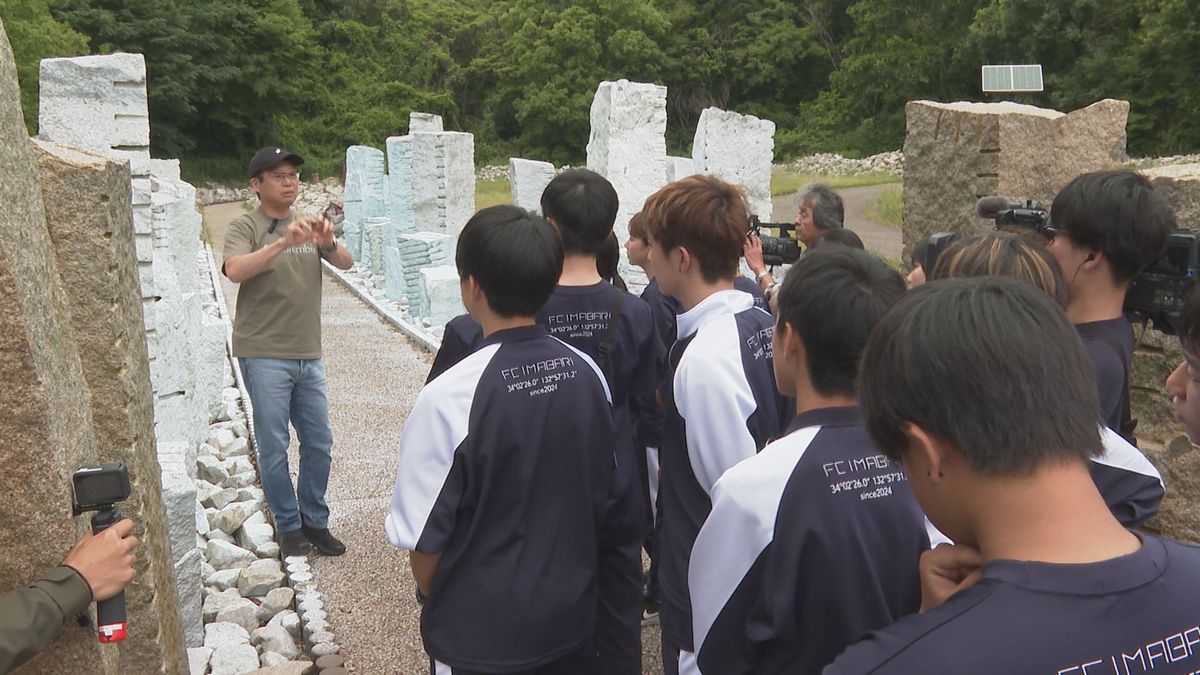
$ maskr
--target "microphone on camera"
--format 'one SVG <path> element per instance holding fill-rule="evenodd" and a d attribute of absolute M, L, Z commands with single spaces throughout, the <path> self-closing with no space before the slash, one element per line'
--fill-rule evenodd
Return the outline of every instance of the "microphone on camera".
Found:
<path fill-rule="evenodd" d="M 995 220 L 1000 212 L 1012 208 L 1012 202 L 1007 197 L 1001 196 L 986 196 L 981 198 L 977 201 L 975 211 L 976 217 L 983 219 Z"/>

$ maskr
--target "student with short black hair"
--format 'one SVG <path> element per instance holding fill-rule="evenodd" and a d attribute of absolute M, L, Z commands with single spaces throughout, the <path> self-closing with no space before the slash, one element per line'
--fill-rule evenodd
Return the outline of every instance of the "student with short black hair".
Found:
<path fill-rule="evenodd" d="M 782 437 L 769 443 L 760 453 L 733 466 L 713 485 L 713 507 L 692 548 L 689 575 L 698 672 L 728 675 L 759 673 L 818 673 L 847 646 L 919 608 L 921 594 L 916 564 L 929 545 L 924 518 L 898 465 L 881 455 L 868 438 L 855 398 L 858 360 L 872 328 L 906 289 L 900 276 L 872 254 L 842 246 L 823 246 L 805 254 L 790 270 L 779 293 L 779 313 L 774 335 L 774 367 L 779 391 L 796 401 L 796 415 Z"/>
<path fill-rule="evenodd" d="M 563 250 L 559 234 L 540 217 L 513 206 L 495 206 L 476 213 L 460 233 L 456 254 L 464 304 L 483 332 L 483 345 L 424 387 L 404 427 L 395 487 L 384 528 L 392 545 L 410 550 L 410 563 L 423 602 L 421 633 L 433 673 L 597 673 L 593 627 L 597 600 L 598 544 L 612 474 L 614 431 L 608 389 L 602 372 L 588 356 L 548 334 L 535 317 L 555 289 L 562 268 Z"/>
<path fill-rule="evenodd" d="M 612 395 L 616 438 L 614 448 L 616 463 L 605 522 L 600 537 L 599 602 L 596 611 L 596 643 L 602 671 L 607 675 L 638 675 L 641 671 L 641 619 L 643 604 L 641 549 L 653 519 L 645 487 L 645 452 L 636 442 L 631 400 L 653 394 L 656 384 L 656 366 L 660 352 L 649 307 L 642 300 L 604 280 L 598 271 L 598 261 L 612 232 L 619 206 L 616 191 L 602 175 L 586 169 L 571 169 L 556 176 L 542 193 L 542 211 L 563 237 L 565 255 L 562 273 L 554 290 L 537 319 L 551 334 L 592 357 L 605 375 Z"/>
<path fill-rule="evenodd" d="M 958 544 L 928 551 L 922 558 L 922 613 L 902 619 L 844 652 L 825 673 L 1082 673 L 1150 671 L 1190 672 L 1200 667 L 1200 653 L 1189 645 L 1200 644 L 1200 549 L 1127 529 L 1113 517 L 1088 473 L 1088 461 L 1102 450 L 1096 422 L 1097 394 L 1087 351 L 1061 309 L 1043 292 L 1013 278 L 986 277 L 937 281 L 911 291 L 879 322 L 863 354 L 859 388 L 867 427 L 878 448 L 902 465 L 912 490 L 930 520 Z"/>
<path fill-rule="evenodd" d="M 748 215 L 745 198 L 736 187 L 712 176 L 694 175 L 669 184 L 647 199 L 643 212 L 650 241 L 650 259 L 662 291 L 679 299 L 683 312 L 677 318 L 677 339 L 670 354 L 671 380 L 663 389 L 666 422 L 660 452 L 663 469 L 660 490 L 662 517 L 659 578 L 662 600 L 660 615 L 665 672 L 674 673 L 694 660 L 688 579 L 688 561 L 695 538 L 711 507 L 711 488 L 726 469 L 755 453 L 780 431 L 791 415 L 775 388 L 771 347 L 774 322 L 768 313 L 754 306 L 753 297 L 734 288 Z"/>
<path fill-rule="evenodd" d="M 1135 275 L 1162 256 L 1177 222 L 1171 207 L 1145 176 L 1126 170 L 1085 173 L 1072 180 L 1057 194 L 1051 208 L 1052 227 L 1047 232 L 1053 237 L 1047 246 L 1060 265 L 1068 287 L 1068 316 L 1078 329 L 1094 367 L 1101 414 L 1105 424 L 1133 443 L 1136 423 L 1130 412 L 1129 379 L 1134 343 L 1132 326 L 1123 313 L 1125 295 Z"/>

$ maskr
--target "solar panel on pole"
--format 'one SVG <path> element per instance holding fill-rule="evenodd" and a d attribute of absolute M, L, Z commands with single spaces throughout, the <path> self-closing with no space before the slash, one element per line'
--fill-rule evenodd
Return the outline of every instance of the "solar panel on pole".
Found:
<path fill-rule="evenodd" d="M 1043 91 L 1044 85 L 1041 65 L 1035 64 L 1027 65 L 982 65 L 982 91 L 987 92 L 1004 93 L 1037 92 Z"/>

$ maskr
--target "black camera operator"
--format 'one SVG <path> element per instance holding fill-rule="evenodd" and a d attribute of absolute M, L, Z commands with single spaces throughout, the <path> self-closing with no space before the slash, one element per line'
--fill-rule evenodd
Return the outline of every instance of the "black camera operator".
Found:
<path fill-rule="evenodd" d="M 29 660 L 54 639 L 66 619 L 83 613 L 90 603 L 106 600 L 119 594 L 134 579 L 133 552 L 139 541 L 131 535 L 135 523 L 124 518 L 99 534 L 88 533 L 79 540 L 59 566 L 53 567 L 27 588 L 15 589 L 0 598 L 0 673 L 5 673 Z"/>
<path fill-rule="evenodd" d="M 796 237 L 806 248 L 812 248 L 819 236 L 825 231 L 843 227 L 844 217 L 844 204 L 842 198 L 828 185 L 820 183 L 812 183 L 800 195 L 798 213 L 794 222 Z M 744 243 L 743 254 L 761 289 L 770 296 L 769 290 L 776 282 L 764 261 L 761 238 L 757 235 L 751 233 Z"/>
<path fill-rule="evenodd" d="M 1136 275 L 1161 258 L 1177 222 L 1171 208 L 1146 177 L 1131 171 L 1121 170 L 1082 174 L 1069 183 L 1055 196 L 1050 213 L 1051 222 L 1042 232 L 1050 238 L 1048 249 L 1060 265 L 1068 290 L 1067 315 L 1081 336 L 1094 365 L 1103 422 L 1133 443 L 1135 422 L 1130 412 L 1129 375 L 1133 356 L 1134 338 L 1131 324 L 1123 312 L 1127 292 Z"/>

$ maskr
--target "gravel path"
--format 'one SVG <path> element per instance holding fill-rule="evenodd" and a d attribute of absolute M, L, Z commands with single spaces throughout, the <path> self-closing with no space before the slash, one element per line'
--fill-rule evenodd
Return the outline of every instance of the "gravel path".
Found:
<path fill-rule="evenodd" d="M 837 193 L 843 197 L 845 209 L 845 226 L 859 235 L 868 249 L 885 258 L 900 259 L 903 247 L 900 230 L 872 221 L 867 215 L 866 211 L 869 205 L 873 203 L 886 188 L 899 187 L 899 184 L 869 186 L 838 189 Z M 778 196 L 773 198 L 773 222 L 791 222 L 797 217 L 799 193 Z"/>
<path fill-rule="evenodd" d="M 415 674 L 428 672 L 428 659 L 422 648 L 419 631 L 419 615 L 406 553 L 392 548 L 383 533 L 383 522 L 395 477 L 396 453 L 405 420 L 426 377 L 431 356 L 385 322 L 327 274 L 322 308 L 323 348 L 326 357 L 331 422 L 336 436 L 328 498 L 332 512 L 330 527 L 347 545 L 347 554 L 338 558 L 310 557 L 331 625 L 353 672 L 368 674 Z M 205 217 L 218 257 L 226 223 L 243 212 L 239 203 L 206 207 Z M 660 674 L 658 626 L 644 631 L 644 662 L 647 675 Z M 226 296 L 233 305 L 237 287 L 225 281 Z M 298 465 L 294 440 L 290 461 L 294 477 Z"/>

